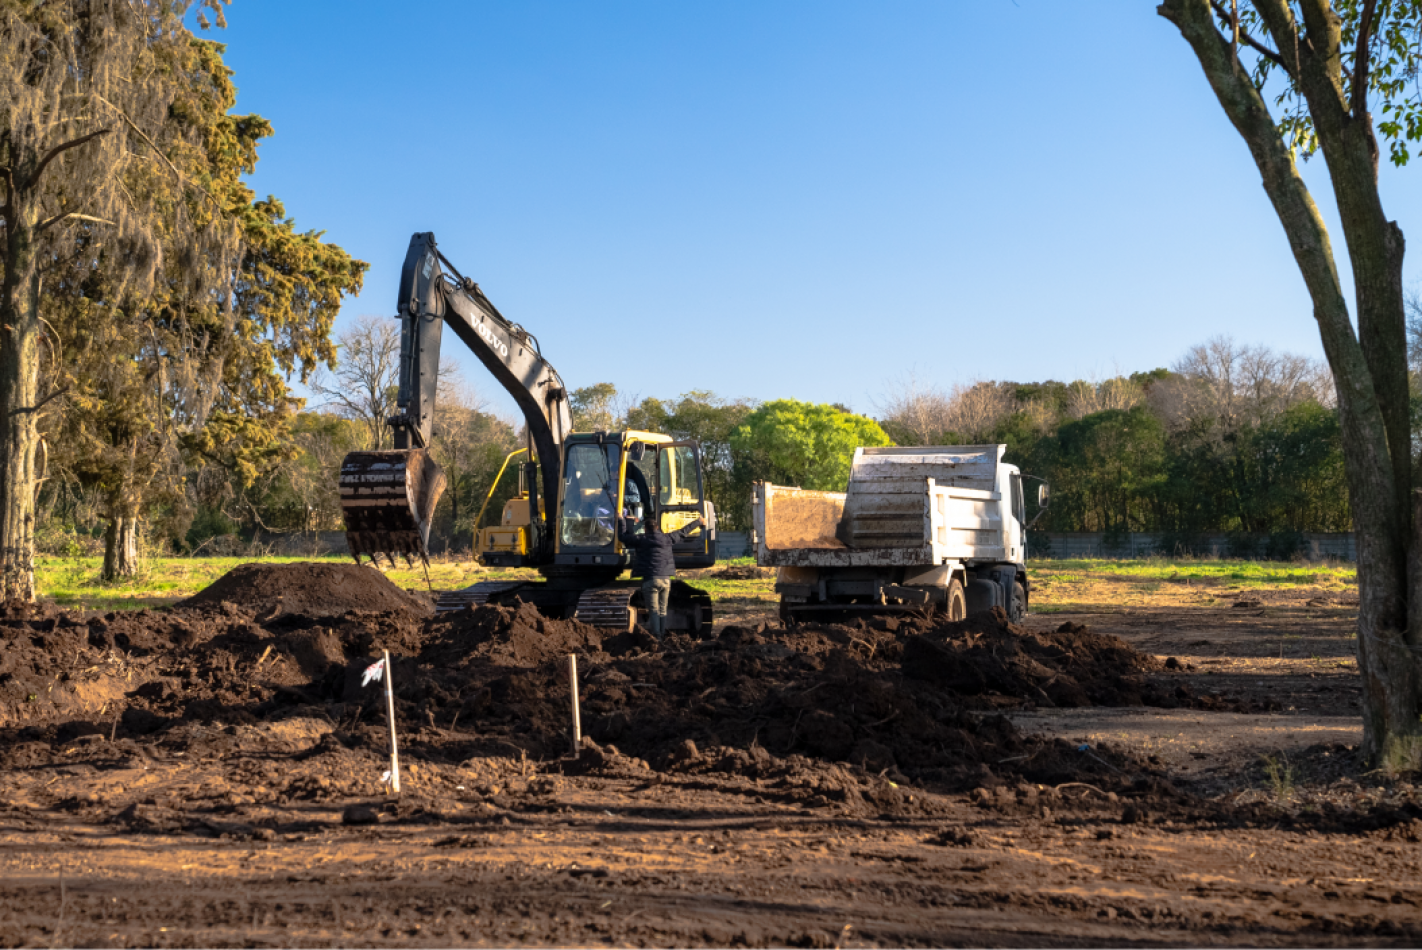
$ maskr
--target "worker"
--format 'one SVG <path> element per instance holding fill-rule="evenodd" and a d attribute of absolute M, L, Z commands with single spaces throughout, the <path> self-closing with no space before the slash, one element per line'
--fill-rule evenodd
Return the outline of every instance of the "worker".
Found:
<path fill-rule="evenodd" d="M 673 545 L 683 541 L 706 525 L 704 518 L 698 514 L 697 520 L 673 532 L 662 532 L 656 516 L 650 516 L 645 520 L 643 533 L 635 534 L 635 521 L 630 526 L 626 520 L 619 517 L 619 534 L 622 544 L 634 552 L 632 576 L 642 578 L 643 599 L 648 613 L 648 625 L 653 636 L 660 640 L 665 633 L 665 618 L 672 579 L 675 573 Z"/>

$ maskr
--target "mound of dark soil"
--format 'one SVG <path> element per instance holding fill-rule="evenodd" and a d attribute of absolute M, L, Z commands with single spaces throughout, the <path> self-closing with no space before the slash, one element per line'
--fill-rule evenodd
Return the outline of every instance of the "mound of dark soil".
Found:
<path fill-rule="evenodd" d="M 902 667 L 905 676 L 928 682 L 964 697 L 997 698 L 1011 702 L 1025 699 L 1045 707 L 1179 705 L 1179 699 L 1148 683 L 1144 674 L 1163 671 L 1166 662 L 1139 652 L 1118 637 L 1094 633 L 1084 626 L 1068 623 L 1053 632 L 1033 631 L 1011 624 L 999 607 L 988 613 L 979 614 L 959 622 L 917 628 L 920 632 L 904 640 Z"/>
<path fill-rule="evenodd" d="M 556 620 L 544 617 L 533 604 L 518 602 L 516 606 L 491 605 L 455 612 L 447 621 L 433 624 L 433 638 L 420 658 L 429 662 L 463 666 L 472 660 L 485 659 L 523 665 L 534 665 L 553 658 L 579 652 L 597 651 L 603 639 L 603 631 L 575 620 Z"/>
<path fill-rule="evenodd" d="M 178 609 L 212 607 L 228 603 L 262 614 L 300 614 L 312 617 L 338 616 L 349 611 L 400 612 L 421 616 L 433 614 L 429 601 L 403 591 L 379 572 L 366 566 L 320 562 L 287 564 L 248 563 L 234 568 L 202 591 L 178 605 Z"/>
<path fill-rule="evenodd" d="M 303 564 L 239 567 L 180 609 L 86 616 L 53 610 L 1 617 L 0 692 L 13 741 L 65 743 L 85 734 L 112 734 L 196 754 L 219 753 L 265 741 L 264 725 L 297 716 L 339 724 L 342 744 L 375 755 L 385 746 L 383 684 L 362 685 L 362 672 L 383 649 L 391 651 L 397 722 L 411 752 L 459 762 L 483 749 L 517 750 L 545 760 L 564 755 L 570 734 L 565 654 L 579 654 L 583 733 L 608 751 L 598 767 L 633 764 L 693 777 L 706 771 L 780 789 L 787 800 L 828 800 L 854 811 L 922 809 L 922 803 L 899 802 L 894 782 L 910 781 L 939 790 L 995 787 L 1005 782 L 1102 781 L 1136 767 L 1101 747 L 1089 755 L 1065 743 L 1024 736 L 996 710 L 1027 705 L 1180 704 L 1160 661 L 1079 626 L 1038 632 L 1009 624 L 1000 611 L 953 623 L 883 618 L 849 624 L 730 626 L 708 641 L 677 635 L 659 644 L 641 632 L 611 636 L 577 621 L 545 618 L 531 605 L 484 606 L 432 617 L 416 612 L 407 596 L 367 568 Z M 381 597 L 399 600 L 401 608 L 374 614 L 365 609 Z M 72 694 L 67 705 L 45 703 L 63 687 Z"/>

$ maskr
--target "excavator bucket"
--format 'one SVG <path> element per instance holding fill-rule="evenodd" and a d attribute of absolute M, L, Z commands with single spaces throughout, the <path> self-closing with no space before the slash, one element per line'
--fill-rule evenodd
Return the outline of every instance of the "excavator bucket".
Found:
<path fill-rule="evenodd" d="M 343 461 L 339 485 L 342 510 L 350 553 L 359 561 L 362 553 L 375 560 L 377 554 L 384 554 L 393 563 L 395 553 L 404 555 L 408 561 L 416 557 L 427 562 L 430 524 L 435 507 L 446 485 L 446 475 L 425 449 L 349 453 Z"/>

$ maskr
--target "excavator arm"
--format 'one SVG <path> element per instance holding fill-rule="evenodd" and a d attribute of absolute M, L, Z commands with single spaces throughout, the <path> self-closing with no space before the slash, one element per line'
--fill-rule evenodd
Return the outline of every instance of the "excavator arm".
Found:
<path fill-rule="evenodd" d="M 571 413 L 566 390 L 555 369 L 542 356 L 535 336 L 503 316 L 472 279 L 464 277 L 439 253 L 433 233 L 423 232 L 412 236 L 401 275 L 398 307 L 402 326 L 397 411 L 387 422 L 394 434 L 395 451 L 350 453 L 342 467 L 341 497 L 352 555 L 402 554 L 427 559 L 430 521 L 445 479 L 428 453 L 433 427 L 443 329 L 446 323 L 516 401 L 524 416 L 532 455 L 540 473 L 541 491 L 531 491 L 535 559 L 551 556 L 552 532 L 539 529 L 559 483 L 562 447 L 571 429 Z"/>

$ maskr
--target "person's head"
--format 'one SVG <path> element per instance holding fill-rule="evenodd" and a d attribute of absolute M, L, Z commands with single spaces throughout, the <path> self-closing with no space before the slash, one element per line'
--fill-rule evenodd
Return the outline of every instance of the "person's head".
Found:
<path fill-rule="evenodd" d="M 645 521 L 646 529 L 648 534 L 658 534 L 662 533 L 659 521 L 656 517 L 649 514 Z"/>

